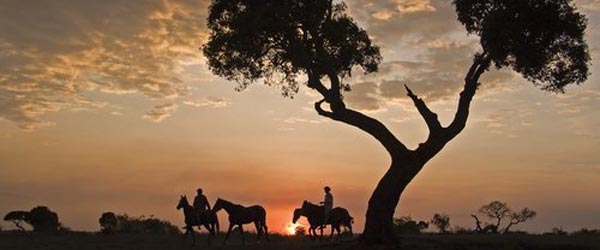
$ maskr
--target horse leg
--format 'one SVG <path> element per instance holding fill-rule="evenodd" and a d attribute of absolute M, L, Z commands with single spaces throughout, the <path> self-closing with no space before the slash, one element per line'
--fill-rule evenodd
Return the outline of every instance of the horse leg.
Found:
<path fill-rule="evenodd" d="M 267 242 L 271 242 L 269 241 L 268 232 L 268 228 L 265 221 L 264 222 L 263 220 L 262 225 L 264 228 L 264 237 Z"/>
<path fill-rule="evenodd" d="M 243 224 L 239 224 L 238 226 L 241 234 L 242 240 L 242 245 L 245 245 L 245 242 L 243 228 Z"/>
<path fill-rule="evenodd" d="M 188 231 L 192 236 L 193 241 L 192 246 L 195 246 L 196 242 L 195 232 L 193 228 L 194 227 L 190 227 L 189 226 Z"/>
<path fill-rule="evenodd" d="M 226 244 L 230 234 L 233 228 L 234 224 L 229 224 L 228 232 L 227 233 L 225 237 L 224 244 Z"/>
<path fill-rule="evenodd" d="M 322 225 L 321 227 L 320 225 L 320 240 L 324 239 L 323 238 L 323 235 L 324 227 L 326 227 Z"/>
<path fill-rule="evenodd" d="M 333 239 L 334 229 L 335 227 L 332 223 L 331 227 L 331 231 L 330 235 L 329 240 L 332 240 Z"/>
<path fill-rule="evenodd" d="M 257 233 L 257 241 L 260 241 L 260 236 L 262 232 L 262 227 L 260 226 L 258 221 L 255 221 L 254 223 Z"/>
<path fill-rule="evenodd" d="M 211 239 L 214 234 L 213 235 L 213 230 L 211 229 L 210 224 L 203 224 L 204 227 L 208 230 L 209 234 L 207 236 L 207 245 L 210 246 L 211 246 Z"/>

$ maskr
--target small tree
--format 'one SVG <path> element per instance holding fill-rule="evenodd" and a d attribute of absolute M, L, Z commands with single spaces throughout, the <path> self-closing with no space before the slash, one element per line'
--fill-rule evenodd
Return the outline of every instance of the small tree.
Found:
<path fill-rule="evenodd" d="M 504 202 L 496 201 L 491 202 L 491 203 L 484 205 L 479 209 L 479 213 L 493 220 L 495 223 L 487 224 L 483 229 L 481 226 L 481 222 L 476 215 L 471 215 L 476 221 L 476 230 L 481 233 L 485 233 L 489 232 L 496 233 L 502 232 L 503 233 L 507 233 L 511 227 L 517 224 L 530 220 L 536 216 L 536 212 L 533 210 L 528 208 L 524 208 L 517 212 L 513 212 L 511 208 Z M 500 231 L 500 227 L 503 221 L 507 221 L 504 229 Z"/>
<path fill-rule="evenodd" d="M 479 209 L 479 213 L 484 215 L 490 218 L 495 220 L 494 228 L 498 229 L 501 223 L 504 218 L 510 215 L 511 211 L 511 210 L 507 205 L 505 202 L 495 201 L 483 206 Z"/>
<path fill-rule="evenodd" d="M 505 228 L 502 233 L 507 233 L 511 227 L 515 225 L 532 219 L 536 216 L 536 212 L 528 208 L 523 208 L 522 210 L 518 212 L 514 212 L 510 214 L 510 218 L 509 223 Z"/>
<path fill-rule="evenodd" d="M 103 213 L 99 219 L 100 226 L 101 228 L 101 232 L 107 234 L 111 234 L 117 231 L 118 227 L 118 220 L 116 216 L 113 212 L 105 212 L 107 213 Z"/>
<path fill-rule="evenodd" d="M 438 229 L 439 233 L 447 233 L 450 226 L 450 219 L 448 215 L 444 214 L 439 214 L 435 213 L 431 221 L 432 224 Z"/>
<path fill-rule="evenodd" d="M 30 217 L 28 223 L 32 225 L 34 231 L 43 232 L 49 232 L 58 231 L 61 227 L 57 213 L 50 210 L 44 206 L 39 206 L 34 208 L 30 212 Z"/>
<path fill-rule="evenodd" d="M 25 231 L 25 228 L 23 227 L 23 223 L 29 221 L 30 213 L 31 212 L 25 211 L 12 211 L 8 213 L 4 216 L 4 221 L 9 221 L 13 223 L 15 227 L 22 231 Z"/>

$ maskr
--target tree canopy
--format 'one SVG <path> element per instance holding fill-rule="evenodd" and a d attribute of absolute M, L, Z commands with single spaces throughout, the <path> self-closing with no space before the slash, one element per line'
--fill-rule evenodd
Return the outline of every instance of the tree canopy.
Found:
<path fill-rule="evenodd" d="M 528 80 L 548 91 L 563 92 L 565 86 L 573 83 L 578 84 L 582 83 L 587 79 L 590 56 L 584 37 L 587 21 L 585 16 L 575 11 L 571 0 L 454 0 L 459 21 L 464 25 L 469 33 L 480 36 L 483 49 L 497 67 L 510 67 Z"/>
<path fill-rule="evenodd" d="M 368 73 L 376 71 L 381 60 L 379 48 L 372 44 L 365 30 L 359 27 L 352 18 L 345 13 L 346 7 L 343 3 L 333 3 L 329 1 L 295 0 L 214 0 L 210 8 L 208 26 L 211 31 L 209 41 L 202 48 L 204 54 L 208 59 L 208 64 L 212 72 L 229 80 L 238 81 L 240 90 L 256 80 L 263 78 L 267 84 L 280 86 L 284 96 L 291 96 L 298 91 L 297 77 L 301 74 L 307 74 L 319 79 L 325 76 L 336 75 L 342 77 L 350 74 L 353 66 L 359 66 Z"/>

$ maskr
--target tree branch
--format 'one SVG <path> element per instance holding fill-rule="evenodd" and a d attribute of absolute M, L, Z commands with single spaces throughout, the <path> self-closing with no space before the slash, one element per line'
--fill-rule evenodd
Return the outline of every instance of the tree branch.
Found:
<path fill-rule="evenodd" d="M 428 107 L 425 102 L 412 92 L 412 91 L 406 84 L 404 85 L 407 91 L 407 95 L 413 100 L 414 104 L 421 115 L 424 119 L 429 129 L 430 133 L 436 133 L 440 131 L 442 127 L 441 126 L 440 122 L 439 122 L 437 114 L 431 111 Z"/>
<path fill-rule="evenodd" d="M 315 103 L 315 109 L 319 115 L 354 126 L 366 132 L 379 141 L 393 158 L 398 157 L 407 157 L 409 151 L 404 144 L 397 139 L 389 130 L 386 126 L 377 120 L 361 113 L 350 109 L 346 109 L 333 111 L 326 111 L 320 106 L 327 100 L 323 99 Z"/>
<path fill-rule="evenodd" d="M 460 95 L 458 106 L 454 119 L 448 128 L 448 141 L 450 140 L 460 133 L 464 129 L 469 113 L 470 104 L 476 92 L 479 82 L 478 82 L 481 75 L 488 70 L 491 61 L 486 52 L 482 54 L 475 54 L 474 61 L 465 78 L 465 82 L 463 90 Z"/>
<path fill-rule="evenodd" d="M 478 81 L 481 75 L 489 68 L 490 63 L 490 59 L 485 52 L 484 54 L 475 54 L 474 61 L 465 78 L 465 82 L 463 90 L 460 95 L 458 107 L 453 121 L 448 127 L 444 128 L 440 124 L 436 114 L 429 109 L 424 102 L 420 99 L 407 87 L 408 96 L 412 99 L 420 113 L 426 121 L 430 131 L 428 138 L 424 143 L 419 144 L 419 146 L 415 151 L 419 160 L 423 164 L 429 160 L 439 152 L 446 144 L 460 133 L 465 127 L 469 112 L 470 103 L 476 92 L 478 85 Z"/>

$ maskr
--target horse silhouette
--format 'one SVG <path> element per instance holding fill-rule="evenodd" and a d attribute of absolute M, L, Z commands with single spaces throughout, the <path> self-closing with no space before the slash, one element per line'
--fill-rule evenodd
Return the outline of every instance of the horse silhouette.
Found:
<path fill-rule="evenodd" d="M 243 228 L 243 224 L 254 223 L 257 231 L 257 240 L 261 240 L 260 239 L 261 234 L 264 234 L 264 238 L 269 242 L 268 235 L 268 229 L 266 223 L 266 211 L 262 206 L 258 205 L 247 207 L 242 206 L 219 198 L 215 203 L 212 211 L 215 213 L 222 209 L 223 209 L 227 212 L 229 221 L 229 226 L 224 242 L 225 245 L 234 226 L 236 225 L 239 227 L 242 238 L 242 244 L 246 244 L 245 243 Z"/>
<path fill-rule="evenodd" d="M 352 228 L 353 218 L 346 209 L 339 207 L 334 208 L 329 212 L 328 221 L 325 221 L 325 212 L 324 207 L 304 201 L 301 208 L 294 209 L 293 223 L 296 223 L 298 219 L 302 216 L 306 217 L 310 225 L 308 231 L 311 238 L 316 237 L 316 229 L 319 227 L 321 239 L 323 236 L 323 228 L 327 225 L 331 225 L 331 231 L 330 238 L 332 238 L 335 230 L 340 238 L 341 234 L 341 226 L 347 227 L 352 235 Z"/>
<path fill-rule="evenodd" d="M 193 244 L 195 246 L 196 240 L 193 227 L 197 225 L 200 231 L 203 225 L 208 231 L 209 235 L 206 240 L 210 246 L 212 236 L 213 238 L 220 229 L 219 226 L 218 218 L 215 213 L 210 210 L 198 215 L 194 208 L 189 203 L 185 195 L 181 196 L 179 202 L 177 206 L 177 210 L 183 209 L 185 221 L 186 226 L 184 228 L 186 231 L 184 235 L 184 240 L 187 235 L 191 233 L 193 240 Z"/>

